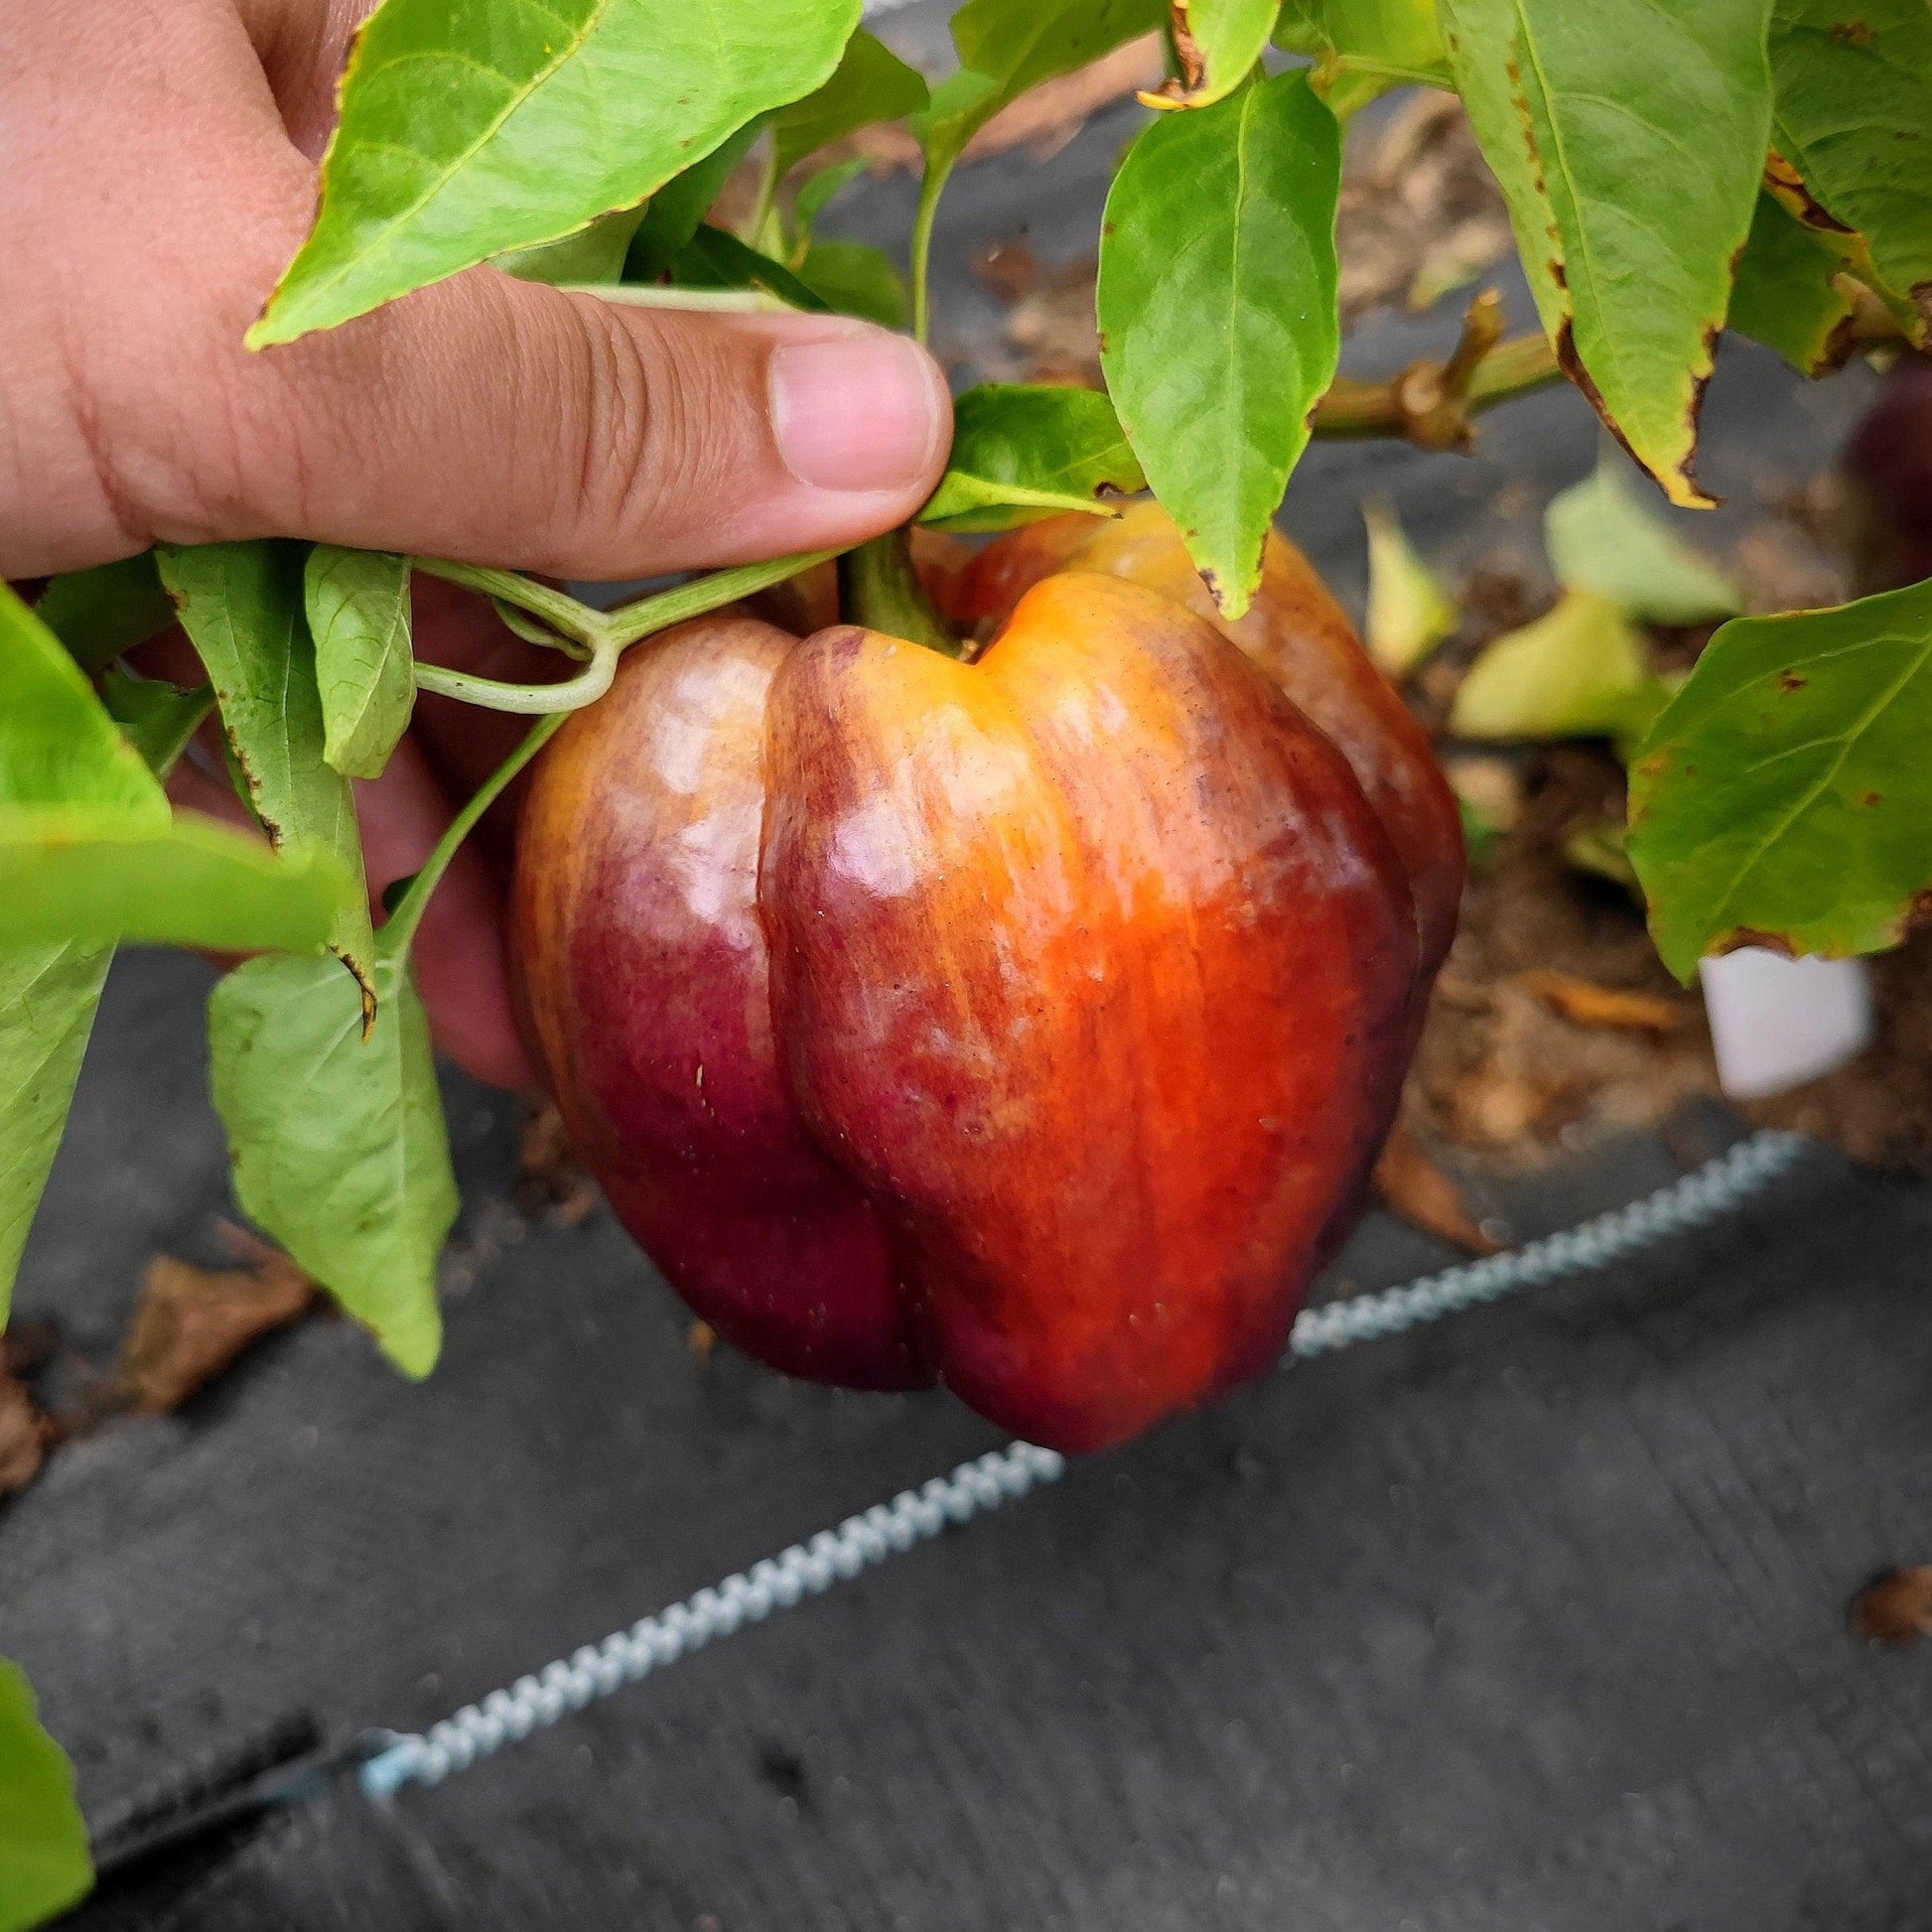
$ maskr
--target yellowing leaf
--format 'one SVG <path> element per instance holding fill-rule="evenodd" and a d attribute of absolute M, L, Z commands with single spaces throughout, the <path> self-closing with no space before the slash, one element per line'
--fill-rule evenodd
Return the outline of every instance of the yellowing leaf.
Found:
<path fill-rule="evenodd" d="M 1369 578 L 1365 640 L 1371 656 L 1385 673 L 1396 680 L 1408 674 L 1457 628 L 1460 609 L 1409 543 L 1392 500 L 1380 496 L 1368 498 L 1362 507 L 1368 536 Z"/>
<path fill-rule="evenodd" d="M 1456 693 L 1449 720 L 1449 731 L 1460 738 L 1491 741 L 1612 735 L 1624 726 L 1632 706 L 1656 681 L 1647 644 L 1612 602 L 1588 592 L 1569 591 L 1547 616 L 1488 644 L 1477 658 Z"/>
<path fill-rule="evenodd" d="M 1554 571 L 1563 586 L 1606 598 L 1631 617 L 1666 624 L 1690 624 L 1734 615 L 1742 609 L 1742 592 L 1734 579 L 1678 536 L 1652 498 L 1642 493 L 1621 460 L 1608 456 L 1587 480 L 1559 493 L 1548 506 L 1545 522 L 1546 542 Z"/>
<path fill-rule="evenodd" d="M 1282 0 L 1176 0 L 1174 12 L 1175 41 L 1181 48 L 1184 66 L 1192 69 L 1187 85 L 1176 96 L 1181 105 L 1202 107 L 1226 96 L 1245 79 L 1267 47 Z"/>

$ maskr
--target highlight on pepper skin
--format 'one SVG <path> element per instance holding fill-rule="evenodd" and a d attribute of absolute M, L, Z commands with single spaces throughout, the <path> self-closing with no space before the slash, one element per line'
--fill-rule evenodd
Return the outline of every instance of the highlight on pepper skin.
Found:
<path fill-rule="evenodd" d="M 699 620 L 633 650 L 608 699 L 573 718 L 537 764 L 523 816 L 512 917 L 525 1023 L 576 1145 L 625 1224 L 699 1314 L 746 1352 L 787 1373 L 868 1389 L 940 1382 L 1004 1428 L 1056 1449 L 1102 1449 L 1241 1382 L 1277 1360 L 1310 1282 L 1351 1224 L 1390 1119 L 1461 883 L 1460 827 L 1427 746 L 1298 552 L 1273 544 L 1256 613 L 1233 627 L 1206 616 L 1171 521 L 1135 506 L 1118 524 L 1058 518 L 998 540 L 969 563 L 928 549 L 926 585 L 950 616 L 999 628 L 970 663 L 853 624 L 796 633 L 743 614 Z M 834 613 L 826 586 L 800 586 L 784 615 L 813 625 Z M 1290 694 L 1318 681 L 1321 718 Z"/>

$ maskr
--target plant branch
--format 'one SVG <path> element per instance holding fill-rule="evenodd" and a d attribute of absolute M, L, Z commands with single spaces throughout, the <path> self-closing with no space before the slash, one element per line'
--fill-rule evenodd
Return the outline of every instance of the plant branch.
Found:
<path fill-rule="evenodd" d="M 563 714 L 543 718 L 458 812 L 419 872 L 414 876 L 378 936 L 378 944 L 390 957 L 407 950 L 414 937 L 430 897 L 463 841 L 492 803 L 564 722 Z"/>
<path fill-rule="evenodd" d="M 583 670 L 571 678 L 540 684 L 513 684 L 418 661 L 415 670 L 417 688 L 485 708 L 526 715 L 565 714 L 593 703 L 608 691 L 614 679 L 621 646 L 607 635 L 595 648 Z"/>
<path fill-rule="evenodd" d="M 1446 363 L 1423 357 L 1389 379 L 1374 381 L 1338 376 L 1316 405 L 1310 422 L 1312 434 L 1335 437 L 1399 436 L 1431 450 L 1467 450 L 1472 440 L 1472 417 L 1502 400 L 1538 389 L 1563 378 L 1553 346 L 1541 333 L 1503 341 L 1501 297 L 1488 289 L 1471 303 L 1457 345 Z"/>

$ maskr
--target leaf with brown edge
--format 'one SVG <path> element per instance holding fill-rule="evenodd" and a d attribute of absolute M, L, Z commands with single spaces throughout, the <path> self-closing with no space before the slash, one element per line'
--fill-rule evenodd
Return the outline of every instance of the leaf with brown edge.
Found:
<path fill-rule="evenodd" d="M 1538 312 L 1565 367 L 1606 423 L 1676 503 L 1697 508 L 1713 504 L 1693 477 L 1699 410 L 1728 302 L 1732 262 L 1748 233 L 1770 133 L 1771 87 L 1764 41 L 1770 0 L 1702 0 L 1694 7 L 1639 0 L 1442 0 L 1442 18 L 1451 68 L 1484 154 L 1502 186 Z"/>
<path fill-rule="evenodd" d="M 1780 158 L 1833 224 L 1856 231 L 1868 251 L 1875 281 L 1922 344 L 1932 321 L 1932 11 L 1923 0 L 1775 0 L 1768 48 L 1776 94 L 1774 141 Z"/>
<path fill-rule="evenodd" d="M 1932 880 L 1932 772 L 1923 751 L 1932 734 L 1932 581 L 1829 610 L 1734 620 L 1716 632 L 1683 689 L 1652 725 L 1631 765 L 1628 850 L 1648 899 L 1652 933 L 1666 966 L 1688 981 L 1701 955 L 1747 941 L 1836 957 L 1894 945 L 1919 914 Z"/>

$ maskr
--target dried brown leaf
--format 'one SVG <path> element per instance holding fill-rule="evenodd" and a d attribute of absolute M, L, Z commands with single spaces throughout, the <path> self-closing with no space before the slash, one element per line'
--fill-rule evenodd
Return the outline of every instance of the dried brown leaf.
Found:
<path fill-rule="evenodd" d="M 1895 1569 L 1864 1589 L 1851 1604 L 1850 1621 L 1854 1633 L 1869 1641 L 1899 1648 L 1932 1634 L 1932 1565 Z"/>
<path fill-rule="evenodd" d="M 515 1189 L 518 1206 L 529 1219 L 543 1218 L 565 1227 L 577 1227 L 596 1210 L 600 1197 L 594 1181 L 572 1154 L 562 1116 L 552 1102 L 534 1103 L 526 1116 L 518 1147 Z"/>
<path fill-rule="evenodd" d="M 148 1414 L 170 1413 L 181 1406 L 259 1338 L 299 1317 L 309 1307 L 316 1291 L 310 1279 L 287 1257 L 277 1253 L 256 1268 L 211 1271 L 167 1255 L 154 1257 L 145 1273 L 137 1305 L 117 1360 L 112 1385 L 121 1405 Z"/>
<path fill-rule="evenodd" d="M 1679 1032 L 1691 1024 L 1695 1016 L 1690 1002 L 1660 993 L 1635 992 L 1603 986 L 1575 975 L 1548 969 L 1534 969 L 1519 976 L 1519 983 L 1566 1019 L 1579 1026 L 1667 1035 Z"/>
<path fill-rule="evenodd" d="M 1416 1227 L 1473 1255 L 1496 1253 L 1498 1244 L 1485 1234 L 1466 1208 L 1456 1182 L 1439 1166 L 1418 1137 L 1406 1124 L 1398 1121 L 1377 1163 L 1373 1176 L 1375 1191 L 1386 1206 Z"/>
<path fill-rule="evenodd" d="M 48 1421 L 24 1384 L 10 1374 L 0 1374 L 0 1500 L 24 1489 L 40 1471 L 52 1432 Z"/>

